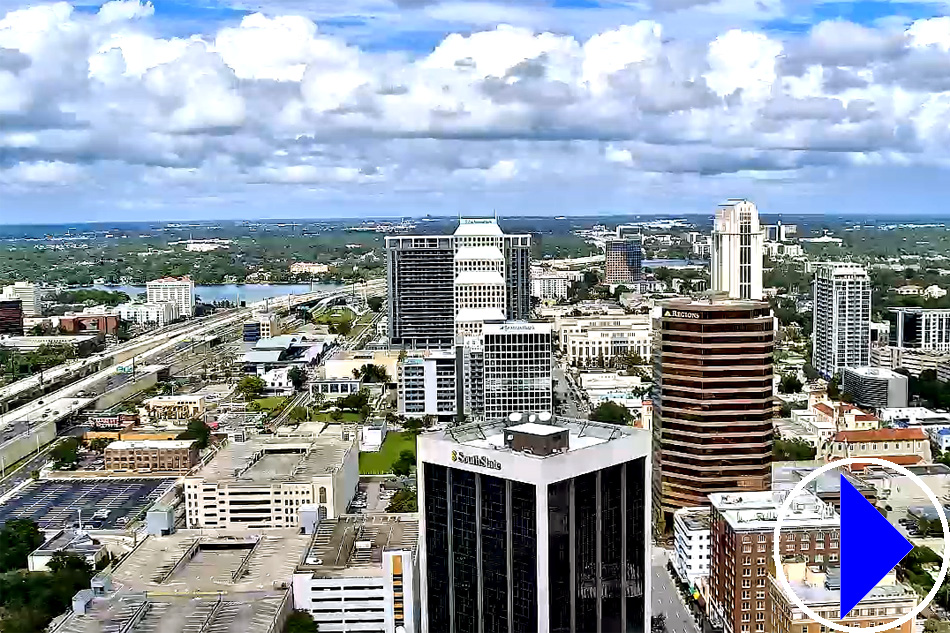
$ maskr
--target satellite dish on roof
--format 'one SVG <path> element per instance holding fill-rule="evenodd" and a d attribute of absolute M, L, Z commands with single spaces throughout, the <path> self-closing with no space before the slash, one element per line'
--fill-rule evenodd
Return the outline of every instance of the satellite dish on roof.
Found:
<path fill-rule="evenodd" d="M 524 414 L 517 412 L 509 414 L 509 421 L 514 422 L 516 423 L 521 421 Z"/>
<path fill-rule="evenodd" d="M 549 423 L 552 418 L 552 414 L 549 412 L 542 412 L 538 414 L 538 420 L 542 423 Z"/>

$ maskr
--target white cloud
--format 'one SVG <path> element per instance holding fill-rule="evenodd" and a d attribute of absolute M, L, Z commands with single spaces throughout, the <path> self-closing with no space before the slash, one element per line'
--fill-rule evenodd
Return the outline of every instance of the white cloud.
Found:
<path fill-rule="evenodd" d="M 8 13 L 0 22 L 0 187 L 48 183 L 120 187 L 131 200 L 130 181 L 160 198 L 163 183 L 215 191 L 218 199 L 266 184 L 297 185 L 355 195 L 410 191 L 438 194 L 475 187 L 504 190 L 514 180 L 521 189 L 598 185 L 620 177 L 619 185 L 735 173 L 760 182 L 812 176 L 815 169 L 855 170 L 891 164 L 945 167 L 950 161 L 950 19 L 916 20 L 904 30 L 874 29 L 838 21 L 820 24 L 804 35 L 786 39 L 748 29 L 732 29 L 703 40 L 671 38 L 659 22 L 648 20 L 605 30 L 587 39 L 512 26 L 448 36 L 428 54 L 372 53 L 324 33 L 307 17 L 251 15 L 212 34 L 164 38 L 154 35 L 152 4 L 111 1 L 94 14 L 76 12 L 65 2 Z M 103 165 L 122 165 L 121 177 Z"/>

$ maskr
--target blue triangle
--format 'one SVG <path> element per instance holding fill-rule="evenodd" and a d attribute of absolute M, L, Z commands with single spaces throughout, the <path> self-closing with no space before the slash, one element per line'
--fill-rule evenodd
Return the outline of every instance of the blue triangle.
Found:
<path fill-rule="evenodd" d="M 842 474 L 840 478 L 841 508 L 840 562 L 841 567 L 840 616 L 842 620 L 913 548 L 913 547 Z"/>

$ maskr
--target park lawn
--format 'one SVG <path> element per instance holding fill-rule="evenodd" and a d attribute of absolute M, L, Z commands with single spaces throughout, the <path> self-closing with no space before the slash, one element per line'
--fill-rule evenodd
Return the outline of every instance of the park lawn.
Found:
<path fill-rule="evenodd" d="M 347 321 L 352 322 L 356 317 L 355 313 L 351 310 L 347 308 L 338 309 L 325 310 L 314 317 L 314 322 L 318 324 L 327 324 L 334 323 L 338 324 Z"/>
<path fill-rule="evenodd" d="M 392 464 L 398 459 L 400 452 L 407 449 L 415 452 L 416 446 L 416 435 L 409 432 L 391 432 L 387 435 L 379 452 L 361 452 L 359 456 L 359 469 L 361 475 L 383 474 L 392 473 Z"/>
<path fill-rule="evenodd" d="M 287 397 L 273 396 L 271 397 L 261 398 L 254 401 L 262 411 L 271 411 L 280 406 L 280 404 L 287 400 Z"/>
<path fill-rule="evenodd" d="M 336 423 L 332 418 L 329 412 L 324 411 L 318 413 L 313 417 L 313 421 L 332 423 Z M 357 412 L 344 411 L 341 422 L 360 422 L 360 416 Z"/>

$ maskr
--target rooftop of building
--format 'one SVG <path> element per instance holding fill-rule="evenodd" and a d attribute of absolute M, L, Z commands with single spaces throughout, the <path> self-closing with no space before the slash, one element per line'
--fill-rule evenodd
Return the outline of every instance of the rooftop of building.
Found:
<path fill-rule="evenodd" d="M 109 444 L 106 448 L 110 450 L 154 449 L 164 450 L 187 449 L 194 445 L 197 440 L 190 439 L 188 440 L 136 440 L 116 441 Z"/>
<path fill-rule="evenodd" d="M 286 597 L 286 592 L 271 595 L 251 594 L 244 596 L 175 597 L 166 595 L 148 595 L 141 593 L 120 592 L 101 598 L 93 598 L 87 613 L 82 615 L 71 613 L 55 633 L 97 633 L 117 631 L 147 631 L 151 633 L 178 633 L 200 629 L 222 633 L 241 633 L 254 630 L 267 630 L 277 620 Z"/>
<path fill-rule="evenodd" d="M 778 513 L 788 494 L 786 491 L 760 491 L 741 493 L 713 493 L 709 495 L 710 502 L 735 531 L 757 531 L 774 529 Z M 840 524 L 839 516 L 832 505 L 821 501 L 813 492 L 802 492 L 792 502 L 783 522 L 784 528 L 807 527 L 837 528 Z"/>
<path fill-rule="evenodd" d="M 684 508 L 677 510 L 674 514 L 674 520 L 682 521 L 687 528 L 692 531 L 709 530 L 711 517 L 709 507 L 694 507 L 692 508 Z"/>
<path fill-rule="evenodd" d="M 315 476 L 333 473 L 340 469 L 348 452 L 355 449 L 353 440 L 344 440 L 338 426 L 331 425 L 329 429 L 318 434 L 306 437 L 273 437 L 266 439 L 256 437 L 246 442 L 233 442 L 220 449 L 213 459 L 193 476 L 208 481 L 266 485 L 290 481 L 302 481 Z"/>
<path fill-rule="evenodd" d="M 693 297 L 680 297 L 663 300 L 658 303 L 662 311 L 662 316 L 675 316 L 666 314 L 666 310 L 695 311 L 705 311 L 747 309 L 758 309 L 769 306 L 767 302 L 755 300 L 730 298 L 723 293 L 707 292 L 701 298 Z"/>
<path fill-rule="evenodd" d="M 301 534 L 296 528 L 278 529 L 254 532 L 242 529 L 227 530 L 223 529 L 181 530 L 165 536 L 149 535 L 113 570 L 112 580 L 116 588 L 129 591 L 170 592 L 216 592 L 263 591 L 274 590 L 275 584 L 291 582 L 295 566 L 302 560 L 310 541 L 310 536 Z"/>
<path fill-rule="evenodd" d="M 255 343 L 254 350 L 285 350 L 294 345 L 304 343 L 305 341 L 304 337 L 300 335 L 290 335 L 288 334 L 265 338 L 261 338 Z"/>
<path fill-rule="evenodd" d="M 36 553 L 46 553 L 51 554 L 58 551 L 63 551 L 80 555 L 95 553 L 99 551 L 103 546 L 100 542 L 94 539 L 87 533 L 81 530 L 69 529 L 65 529 L 58 532 L 46 541 L 33 552 Z"/>
<path fill-rule="evenodd" d="M 802 601 L 810 606 L 831 604 L 838 606 L 841 600 L 841 590 L 840 567 L 829 568 L 826 572 L 821 572 L 816 568 L 810 568 L 804 578 L 789 578 L 789 584 L 797 597 Z M 865 605 L 897 599 L 906 600 L 916 600 L 917 596 L 911 587 L 897 582 L 892 575 L 885 578 L 883 582 L 872 589 L 859 603 L 859 607 Z M 790 574 L 788 565 L 786 565 L 786 576 Z"/>
<path fill-rule="evenodd" d="M 497 218 L 460 218 L 460 222 L 458 227 L 454 233 L 455 236 L 487 236 L 500 237 L 504 234 L 497 222 Z"/>
<path fill-rule="evenodd" d="M 817 495 L 840 494 L 840 478 L 843 474 L 853 486 L 867 496 L 876 494 L 875 488 L 852 473 L 844 471 L 826 471 L 812 480 L 809 489 Z M 802 480 L 819 467 L 820 462 L 816 464 L 791 463 L 783 465 L 775 464 L 772 473 L 772 491 L 790 491 Z"/>
<path fill-rule="evenodd" d="M 170 276 L 148 281 L 147 284 L 162 283 L 171 283 L 175 282 L 179 283 L 183 282 L 188 283 L 192 282 L 191 278 L 187 275 L 182 277 L 176 277 Z"/>
<path fill-rule="evenodd" d="M 441 438 L 461 445 L 476 448 L 511 451 L 505 441 L 505 430 L 520 427 L 522 433 L 547 435 L 560 430 L 568 430 L 568 452 L 573 452 L 636 434 L 650 432 L 639 428 L 555 416 L 550 418 L 548 413 L 537 416 L 532 415 L 513 421 L 508 420 L 492 422 L 466 424 L 446 429 L 442 434 Z M 523 453 L 532 457 L 543 459 L 559 455 L 533 455 Z M 541 427 L 541 433 L 537 433 L 537 427 Z"/>
<path fill-rule="evenodd" d="M 840 431 L 834 435 L 833 441 L 838 442 L 865 442 L 919 440 L 927 440 L 926 433 L 919 427 L 911 427 L 909 428 L 892 428 L 860 430 Z"/>
<path fill-rule="evenodd" d="M 415 551 L 419 536 L 419 520 L 417 514 L 361 514 L 357 515 L 344 515 L 335 519 L 324 520 L 319 523 L 303 563 L 298 566 L 298 571 L 312 572 L 316 577 L 359 577 L 383 575 L 382 560 L 384 551 Z"/>
<path fill-rule="evenodd" d="M 874 378 L 899 379 L 907 380 L 905 375 L 890 369 L 882 367 L 868 366 L 859 366 L 861 367 L 846 368 L 844 371 L 864 377 Z"/>
<path fill-rule="evenodd" d="M 485 323 L 483 330 L 483 334 L 507 334 L 530 333 L 547 334 L 551 332 L 552 326 L 550 322 L 507 321 L 503 323 Z"/>
<path fill-rule="evenodd" d="M 194 402 L 205 397 L 203 395 L 195 394 L 180 394 L 178 395 L 164 395 L 154 396 L 143 401 L 143 403 L 148 405 L 155 404 L 174 404 L 188 402 Z"/>

